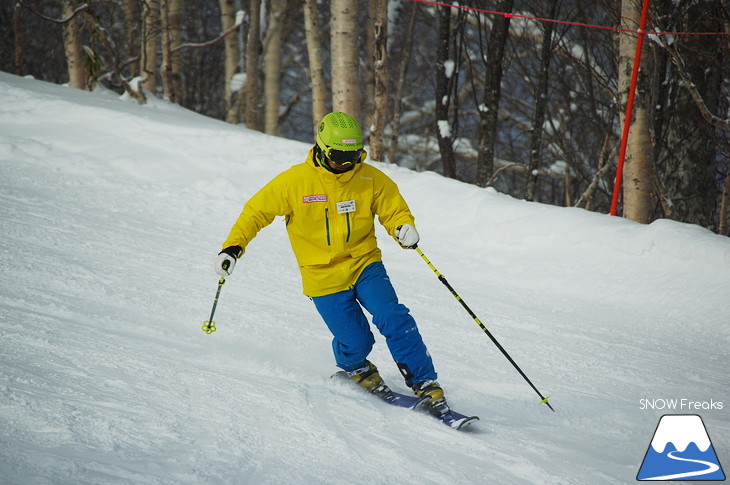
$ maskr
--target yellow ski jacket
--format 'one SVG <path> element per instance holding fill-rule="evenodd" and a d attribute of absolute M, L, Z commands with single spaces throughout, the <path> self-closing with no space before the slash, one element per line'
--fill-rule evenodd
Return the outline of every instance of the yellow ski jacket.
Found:
<path fill-rule="evenodd" d="M 335 293 L 350 288 L 368 264 L 381 260 L 381 253 L 376 243 L 374 220 L 375 214 L 391 236 L 395 237 L 396 228 L 404 224 L 414 224 L 414 219 L 396 184 L 380 170 L 363 162 L 367 155 L 365 151 L 355 168 L 342 174 L 334 174 L 314 161 L 312 148 L 305 162 L 291 167 L 274 178 L 248 201 L 222 247 L 239 246 L 244 249 L 260 230 L 272 222 L 276 216 L 284 216 L 291 245 L 301 271 L 304 295 L 315 297 Z"/>

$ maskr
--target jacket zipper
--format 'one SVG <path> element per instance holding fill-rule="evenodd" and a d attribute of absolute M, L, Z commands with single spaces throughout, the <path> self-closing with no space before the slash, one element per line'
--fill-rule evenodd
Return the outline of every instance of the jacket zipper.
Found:
<path fill-rule="evenodd" d="M 326 228 L 327 244 L 329 246 L 331 246 L 330 234 L 330 230 L 328 212 L 328 208 L 325 208 L 325 224 Z"/>
<path fill-rule="evenodd" d="M 349 242 L 351 231 L 350 222 L 349 213 L 346 213 L 347 229 L 347 233 L 346 242 Z"/>

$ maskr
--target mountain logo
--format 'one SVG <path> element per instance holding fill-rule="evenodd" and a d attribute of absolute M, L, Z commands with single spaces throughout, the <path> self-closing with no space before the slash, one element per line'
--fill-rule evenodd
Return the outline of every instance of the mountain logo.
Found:
<path fill-rule="evenodd" d="M 707 481 L 724 481 L 726 478 L 701 417 L 697 415 L 664 415 L 660 419 L 637 476 L 638 481 L 690 480 Z"/>

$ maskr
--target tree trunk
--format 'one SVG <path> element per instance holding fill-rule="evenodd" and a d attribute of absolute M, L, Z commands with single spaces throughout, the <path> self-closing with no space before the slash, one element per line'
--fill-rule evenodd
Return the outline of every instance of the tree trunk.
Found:
<path fill-rule="evenodd" d="M 359 55 L 357 8 L 358 0 L 331 0 L 331 26 L 332 88 L 333 110 L 347 113 L 359 121 L 360 119 Z"/>
<path fill-rule="evenodd" d="M 171 30 L 170 39 L 172 48 L 179 46 L 182 42 L 182 15 L 181 0 L 168 0 L 171 7 L 169 14 L 169 19 Z M 175 94 L 176 103 L 178 102 L 181 96 L 182 71 L 181 56 L 179 53 L 173 52 L 171 58 L 172 89 Z"/>
<path fill-rule="evenodd" d="M 448 66 L 455 61 L 450 58 L 451 32 L 450 7 L 438 7 L 439 30 L 438 35 L 436 75 L 435 105 L 436 125 L 436 132 L 444 177 L 456 178 L 455 160 L 451 127 L 449 120 L 449 109 L 451 97 L 450 80 L 454 70 Z"/>
<path fill-rule="evenodd" d="M 127 53 L 127 57 L 131 59 L 139 56 L 140 49 L 139 28 L 139 12 L 136 0 L 124 0 L 123 7 L 126 31 Z M 131 72 L 136 73 L 139 71 L 139 62 L 135 62 L 130 64 Z"/>
<path fill-rule="evenodd" d="M 480 118 L 480 129 L 478 146 L 476 184 L 483 187 L 487 186 L 493 174 L 499 109 L 501 90 L 501 81 L 503 73 L 503 61 L 510 23 L 510 19 L 503 16 L 495 16 L 489 38 L 487 53 L 487 67 L 485 81 L 485 88 L 482 105 L 478 111 Z M 510 13 L 513 6 L 513 0 L 501 0 L 497 7 L 497 11 Z"/>
<path fill-rule="evenodd" d="M 265 107 L 264 111 L 265 117 L 264 130 L 266 134 L 276 135 L 280 134 L 278 121 L 280 108 L 281 46 L 283 18 L 286 7 L 286 0 L 271 0 L 270 4 L 269 19 L 264 45 L 265 66 L 264 71 L 264 95 Z"/>
<path fill-rule="evenodd" d="M 224 94 L 224 100 L 226 112 L 226 121 L 233 124 L 237 123 L 237 113 L 235 108 L 234 95 L 231 88 L 231 83 L 234 76 L 238 71 L 240 56 L 238 40 L 235 35 L 227 35 L 224 40 L 224 59 L 225 71 Z M 221 28 L 223 32 L 228 31 L 235 23 L 236 18 L 235 0 L 219 0 L 221 12 Z"/>
<path fill-rule="evenodd" d="M 666 158 L 672 163 L 672 176 L 664 178 L 668 196 L 672 204 L 672 219 L 711 227 L 716 224 L 717 202 L 721 195 L 717 175 L 720 170 L 716 138 L 719 132 L 704 119 L 691 91 L 695 92 L 702 107 L 714 116 L 724 111 L 722 107 L 722 88 L 723 80 L 721 65 L 725 51 L 719 36 L 680 36 L 670 48 L 682 53 L 683 60 L 662 86 L 670 86 L 668 98 L 663 104 L 672 116 L 660 117 L 661 122 L 666 120 L 666 144 L 671 154 Z M 718 21 L 721 16 L 708 15 L 707 4 L 699 4 L 694 7 L 687 8 L 684 23 L 694 31 L 718 32 L 723 29 L 722 22 Z M 719 63 L 714 65 L 705 58 L 697 55 L 698 51 L 715 53 L 712 61 Z"/>
<path fill-rule="evenodd" d="M 717 233 L 726 236 L 730 236 L 730 173 L 726 173 L 721 199 L 719 213 L 718 229 Z M 730 159 L 726 158 L 726 165 L 730 167 Z"/>
<path fill-rule="evenodd" d="M 161 75 L 163 86 L 164 97 L 173 103 L 179 103 L 180 99 L 180 54 L 171 50 L 181 44 L 181 17 L 180 0 L 161 0 L 162 42 L 162 60 Z"/>
<path fill-rule="evenodd" d="M 387 27 L 388 22 L 387 13 L 387 6 L 388 0 L 373 0 L 372 4 L 374 16 L 373 29 L 374 36 L 373 53 L 374 95 L 373 112 L 370 124 L 371 128 L 370 141 L 370 158 L 374 160 L 382 160 L 384 152 L 385 129 L 387 117 L 388 93 L 388 69 L 387 40 L 388 36 Z"/>
<path fill-rule="evenodd" d="M 623 188 L 623 217 L 642 223 L 651 223 L 657 200 L 655 166 L 652 141 L 653 125 L 653 91 L 651 87 L 651 64 L 648 49 L 649 43 L 645 43 L 641 58 L 640 71 L 637 83 L 630 129 L 626 151 L 622 184 Z M 622 107 L 626 106 L 628 98 L 637 40 L 635 35 L 621 34 L 619 46 L 619 93 Z M 638 0 L 622 0 L 622 28 L 637 30 L 640 24 L 641 4 Z"/>
<path fill-rule="evenodd" d="M 540 163 L 543 127 L 548 99 L 548 86 L 549 70 L 552 54 L 552 35 L 555 23 L 545 21 L 544 26 L 540 69 L 538 79 L 538 86 L 535 95 L 536 101 L 530 143 L 530 157 L 527 172 L 527 182 L 524 196 L 525 200 L 534 201 L 538 177 L 538 170 Z M 549 18 L 555 18 L 558 0 L 549 0 Z"/>
<path fill-rule="evenodd" d="M 69 78 L 69 86 L 73 88 L 82 89 L 87 89 L 86 82 L 87 78 L 80 36 L 80 20 L 75 16 L 63 24 L 63 40 Z M 64 0 L 62 6 L 63 17 L 68 18 L 73 14 L 74 10 L 73 0 Z"/>
<path fill-rule="evenodd" d="M 21 76 L 23 75 L 23 39 L 21 25 L 21 16 L 22 6 L 18 3 L 16 3 L 13 10 L 14 52 L 14 71 L 16 75 Z"/>
<path fill-rule="evenodd" d="M 396 83 L 396 91 L 394 96 L 393 109 L 391 121 L 391 141 L 387 148 L 388 152 L 385 158 L 389 161 L 394 162 L 398 147 L 400 127 L 400 120 L 404 85 L 413 48 L 413 34 L 418 10 L 418 6 L 415 2 L 411 4 L 411 14 L 407 31 L 405 38 L 405 45 L 403 50 L 401 64 L 397 82 Z"/>
<path fill-rule="evenodd" d="M 253 130 L 262 131 L 263 128 L 259 114 L 261 94 L 259 81 L 260 75 L 260 58 L 261 54 L 260 27 L 261 0 L 250 0 L 249 6 L 250 18 L 250 23 L 246 47 L 246 83 L 245 87 L 246 93 L 245 123 L 248 128 Z"/>
<path fill-rule="evenodd" d="M 726 170 L 718 217 L 718 234 L 728 236 L 730 236 L 730 152 L 726 148 L 724 151 L 724 158 Z M 723 21 L 724 33 L 730 33 L 730 20 L 726 16 Z M 726 42 L 725 51 L 726 53 L 730 45 L 730 41 L 724 40 Z"/>
<path fill-rule="evenodd" d="M 160 22 L 159 18 L 160 14 L 159 0 L 146 0 L 143 12 L 143 58 L 141 63 L 142 75 L 145 79 L 144 84 L 145 89 L 154 94 L 157 84 L 156 77 L 158 72 L 157 61 L 158 39 L 160 32 Z"/>
<path fill-rule="evenodd" d="M 325 82 L 324 69 L 321 53 L 321 44 L 319 36 L 319 31 L 317 19 L 317 9 L 316 0 L 305 0 L 303 8 L 304 8 L 305 31 L 309 61 L 309 65 L 312 93 L 312 109 L 313 135 L 316 135 L 317 128 L 320 121 L 327 113 L 327 87 Z"/>

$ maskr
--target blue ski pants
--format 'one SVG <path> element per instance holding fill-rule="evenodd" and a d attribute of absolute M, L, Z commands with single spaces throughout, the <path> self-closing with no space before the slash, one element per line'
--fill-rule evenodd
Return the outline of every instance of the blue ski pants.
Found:
<path fill-rule="evenodd" d="M 333 335 L 332 345 L 337 366 L 346 371 L 351 371 L 366 365 L 366 359 L 373 347 L 375 340 L 368 321 L 361 308 L 365 308 L 372 316 L 373 323 L 384 337 L 390 352 L 409 386 L 437 378 L 431 358 L 419 332 L 415 321 L 407 307 L 400 303 L 382 262 L 376 262 L 367 266 L 351 289 L 332 294 L 312 298 L 317 309 Z"/>

